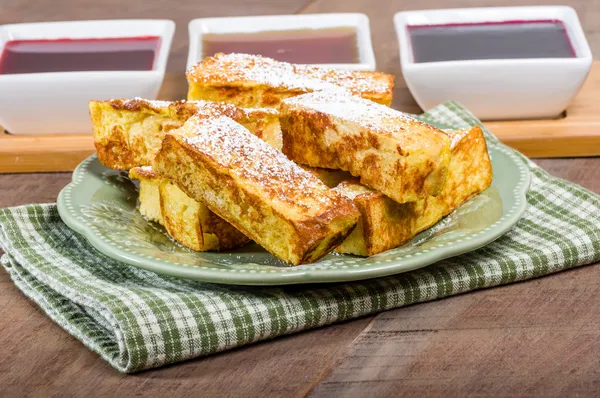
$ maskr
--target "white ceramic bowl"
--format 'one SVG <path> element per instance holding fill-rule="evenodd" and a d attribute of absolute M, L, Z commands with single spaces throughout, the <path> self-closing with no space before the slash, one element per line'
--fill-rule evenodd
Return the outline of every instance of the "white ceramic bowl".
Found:
<path fill-rule="evenodd" d="M 100 100 L 123 97 L 139 97 L 155 99 L 162 83 L 175 26 L 171 20 L 106 20 L 17 24 L 0 26 L 0 54 L 6 43 L 13 40 L 50 39 L 121 38 L 147 36 L 157 36 L 161 38 L 154 65 L 154 69 L 149 71 L 109 71 L 63 72 L 13 74 L 0 75 L 0 125 L 12 134 L 25 135 L 91 133 L 91 125 L 88 109 L 88 101 L 94 99 Z"/>
<path fill-rule="evenodd" d="M 401 68 L 408 87 L 421 108 L 428 109 L 448 100 L 456 100 L 468 108 L 478 117 L 485 120 L 552 118 L 561 114 L 581 87 L 592 65 L 592 55 L 576 13 L 570 6 L 542 6 L 538 7 L 509 7 L 458 9 L 400 12 L 393 17 L 400 47 Z M 407 26 L 508 21 L 520 21 L 535 20 L 560 20 L 564 23 L 576 54 L 575 58 L 541 58 L 455 61 L 414 63 Z"/>
<path fill-rule="evenodd" d="M 251 33 L 270 31 L 286 31 L 293 30 L 334 28 L 347 27 L 355 29 L 357 33 L 357 39 L 359 62 L 350 64 L 320 64 L 315 66 L 355 70 L 361 70 L 374 71 L 376 66 L 371 39 L 369 20 L 365 14 L 355 13 L 334 13 L 328 14 L 281 15 L 267 16 L 208 18 L 193 19 L 189 24 L 189 48 L 187 64 L 187 70 L 203 59 L 203 42 L 202 38 L 204 34 Z"/>

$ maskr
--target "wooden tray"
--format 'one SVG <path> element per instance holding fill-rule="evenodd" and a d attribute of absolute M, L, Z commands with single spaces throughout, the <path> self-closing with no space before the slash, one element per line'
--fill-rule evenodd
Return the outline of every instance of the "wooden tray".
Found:
<path fill-rule="evenodd" d="M 498 136 L 505 143 L 531 157 L 561 157 L 594 156 L 600 155 L 600 62 L 595 62 L 583 88 L 567 110 L 564 118 L 549 120 L 509 121 L 487 122 L 486 126 Z M 19 136 L 7 134 L 0 129 L 0 173 L 72 171 L 82 160 L 94 152 L 93 140 L 91 134 L 71 135 Z M 185 97 L 186 89 L 185 77 L 177 75 L 166 75 L 164 84 L 159 97 L 168 100 L 172 100 Z"/>

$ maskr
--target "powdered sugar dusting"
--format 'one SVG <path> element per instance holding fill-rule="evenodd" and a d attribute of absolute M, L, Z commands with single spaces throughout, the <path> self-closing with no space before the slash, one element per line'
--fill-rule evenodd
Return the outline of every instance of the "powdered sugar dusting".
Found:
<path fill-rule="evenodd" d="M 372 131 L 387 132 L 400 128 L 400 129 L 408 123 L 427 124 L 403 113 L 383 105 L 355 96 L 349 95 L 343 92 L 327 90 L 294 97 L 284 100 L 285 104 L 293 106 L 299 106 L 312 109 L 332 116 L 359 124 L 364 128 Z"/>
<path fill-rule="evenodd" d="M 331 191 L 317 178 L 304 170 L 291 161 L 283 154 L 249 132 L 246 128 L 226 116 L 208 118 L 194 117 L 190 118 L 183 127 L 184 141 L 193 146 L 200 152 L 213 159 L 235 176 L 251 182 L 259 189 L 264 191 L 268 196 L 275 197 L 290 207 L 304 210 L 308 209 L 334 205 L 333 199 L 340 197 Z"/>
<path fill-rule="evenodd" d="M 259 56 L 233 53 L 234 54 L 216 54 L 193 67 L 187 72 L 188 80 L 196 82 L 209 82 L 235 83 L 243 81 L 250 81 L 278 88 L 282 88 L 313 91 L 323 90 L 341 86 L 357 94 L 364 93 L 388 93 L 391 88 L 387 79 L 377 79 L 375 74 L 367 73 L 361 73 L 350 71 L 304 65 L 300 65 L 277 61 L 273 59 Z"/>

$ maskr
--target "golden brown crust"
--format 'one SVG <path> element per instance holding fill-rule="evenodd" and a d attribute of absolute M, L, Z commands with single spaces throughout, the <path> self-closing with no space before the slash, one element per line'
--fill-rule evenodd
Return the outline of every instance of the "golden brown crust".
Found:
<path fill-rule="evenodd" d="M 450 139 L 441 130 L 391 109 L 357 97 L 342 94 L 322 92 L 303 95 L 286 100 L 280 106 L 280 120 L 283 138 L 283 153 L 296 162 L 313 167 L 345 170 L 356 176 L 360 176 L 362 183 L 380 191 L 400 203 L 415 201 L 430 194 L 435 195 L 441 191 L 445 181 L 450 152 Z"/>
<path fill-rule="evenodd" d="M 351 196 L 358 187 L 367 188 L 366 192 L 356 195 L 352 201 L 359 210 L 362 216 L 359 220 L 360 228 L 356 228 L 353 232 L 336 250 L 336 252 L 366 256 L 373 255 L 398 246 L 411 239 L 414 235 L 416 220 L 420 215 L 421 201 L 401 204 L 394 201 L 379 192 L 371 190 L 354 181 L 347 181 L 342 183 L 334 189 L 342 194 Z"/>
<path fill-rule="evenodd" d="M 328 89 L 342 88 L 356 95 L 389 106 L 391 102 L 394 84 L 394 76 L 378 72 L 346 71 L 280 62 L 266 57 L 244 54 L 225 54 L 219 53 L 207 58 L 190 69 L 186 74 L 189 84 L 188 99 L 201 99 L 222 102 L 228 102 L 244 107 L 276 107 L 283 99 L 310 92 Z"/>
<path fill-rule="evenodd" d="M 217 237 L 219 244 L 218 250 L 221 251 L 238 248 L 250 242 L 250 239 L 232 225 L 211 211 L 207 209 L 206 219 L 204 221 L 206 226 L 204 230 L 204 234 L 212 234 Z"/>
<path fill-rule="evenodd" d="M 379 192 L 370 189 L 354 181 L 344 181 L 334 189 L 352 199 L 362 215 L 358 226 L 335 251 L 342 253 L 370 256 L 401 245 L 413 238 L 418 233 L 432 226 L 461 205 L 487 188 L 491 183 L 493 175 L 484 135 L 480 127 L 476 126 L 470 129 L 447 132 L 452 142 L 452 151 L 446 184 L 439 196 L 428 196 L 416 202 L 401 204 L 395 202 Z"/>
<path fill-rule="evenodd" d="M 448 214 L 468 200 L 485 189 L 491 184 L 493 176 L 492 167 L 484 135 L 482 130 L 478 125 L 472 128 L 455 131 L 446 131 L 452 140 L 453 144 L 451 166 L 449 169 L 449 174 L 448 181 L 442 192 L 440 200 L 443 201 L 446 208 L 444 215 Z M 470 196 L 464 192 L 474 192 Z"/>
<path fill-rule="evenodd" d="M 170 235 L 181 244 L 197 251 L 209 251 L 213 250 L 220 251 L 241 247 L 249 242 L 248 238 L 230 224 L 212 212 L 202 204 L 190 198 L 177 186 L 162 177 L 159 191 L 160 197 L 161 210 L 164 220 L 164 225 Z"/>
<path fill-rule="evenodd" d="M 191 197 L 205 204 L 214 212 L 279 258 L 294 265 L 315 261 L 334 248 L 354 227 L 358 218 L 358 213 L 351 201 L 330 190 L 315 177 L 301 169 L 279 152 L 250 134 L 240 125 L 227 118 L 193 117 L 179 130 L 166 136 L 161 150 L 155 160 L 154 166 L 157 171 L 174 182 Z"/>
<path fill-rule="evenodd" d="M 227 250 L 240 247 L 248 243 L 249 239 L 228 223 L 213 213 L 204 205 L 193 200 L 177 187 L 154 171 L 151 167 L 146 166 L 132 169 L 129 173 L 130 178 L 140 181 L 139 211 L 143 216 L 164 226 L 168 234 L 179 243 L 196 251 Z"/>
<path fill-rule="evenodd" d="M 105 101 L 90 101 L 89 106 L 94 132 L 94 140 L 100 162 L 109 168 L 121 170 L 128 170 L 134 167 L 150 165 L 160 146 L 165 134 L 180 127 L 189 117 L 200 112 L 230 117 L 246 127 L 257 136 L 277 148 L 281 148 L 281 135 L 277 111 L 273 109 L 242 109 L 230 104 L 201 101 L 153 101 L 137 98 L 133 99 L 117 99 Z"/>
<path fill-rule="evenodd" d="M 127 170 L 136 165 L 134 160 L 134 156 L 127 143 L 127 137 L 123 130 L 120 126 L 113 126 L 109 128 L 109 134 L 110 139 L 106 140 L 95 140 L 94 144 L 96 149 L 99 160 L 103 165 L 112 169 L 121 170 Z"/>

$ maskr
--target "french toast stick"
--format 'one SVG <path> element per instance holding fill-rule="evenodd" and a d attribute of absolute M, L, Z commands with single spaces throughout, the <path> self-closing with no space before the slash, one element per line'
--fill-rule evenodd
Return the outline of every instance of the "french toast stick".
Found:
<path fill-rule="evenodd" d="M 138 180 L 140 185 L 139 208 L 140 213 L 147 219 L 154 221 L 164 226 L 170 236 L 182 245 L 197 251 L 226 250 L 240 247 L 249 242 L 248 238 L 228 223 L 213 213 L 205 206 L 189 197 L 175 185 L 155 172 L 148 166 L 134 168 L 129 172 L 130 178 Z"/>
<path fill-rule="evenodd" d="M 360 178 L 361 183 L 381 192 L 399 203 L 413 202 L 430 195 L 438 195 L 444 186 L 450 154 L 450 140 L 443 131 L 392 109 L 358 97 L 348 95 L 338 91 L 307 94 L 284 100 L 280 108 L 280 121 L 283 138 L 283 152 L 295 162 L 312 167 L 345 170 Z"/>
<path fill-rule="evenodd" d="M 258 55 L 218 53 L 204 60 L 188 70 L 187 77 L 189 85 L 188 100 L 206 100 L 231 103 L 241 107 L 277 107 L 282 99 L 310 92 L 334 88 L 342 88 L 367 99 L 389 106 L 391 102 L 394 84 L 394 76 L 378 72 L 348 71 L 319 67 L 286 63 Z"/>
<path fill-rule="evenodd" d="M 110 168 L 120 170 L 128 170 L 134 167 L 151 165 L 154 157 L 160 148 L 164 135 L 171 130 L 178 128 L 191 116 L 199 112 L 230 117 L 243 125 L 256 135 L 276 148 L 281 149 L 281 135 L 277 111 L 273 109 L 241 109 L 230 104 L 201 101 L 153 101 L 138 98 L 134 99 L 118 99 L 103 101 L 89 101 L 89 107 L 94 133 L 95 146 L 101 163 Z"/>
<path fill-rule="evenodd" d="M 400 204 L 392 200 L 381 193 L 366 187 L 355 180 L 347 180 L 338 185 L 335 190 L 352 200 L 362 214 L 357 226 L 341 245 L 336 248 L 336 252 L 366 256 L 377 254 L 404 244 L 420 232 L 434 225 L 443 217 L 451 213 L 468 200 L 485 190 L 491 183 L 493 175 L 484 135 L 480 127 L 476 126 L 472 128 L 458 131 L 446 131 L 452 142 L 452 149 L 447 180 L 442 192 L 436 196 L 429 196 L 416 202 Z"/>
<path fill-rule="evenodd" d="M 199 115 L 192 117 L 179 129 L 167 134 L 153 165 L 156 172 L 174 182 L 190 197 L 200 202 L 281 260 L 294 265 L 315 261 L 339 245 L 352 230 L 356 224 L 359 214 L 352 201 L 328 188 L 317 178 L 290 161 L 280 152 L 253 135 L 241 125 L 226 117 L 210 117 Z"/>

